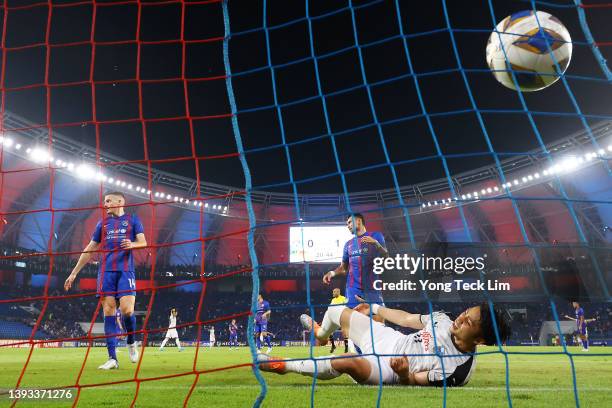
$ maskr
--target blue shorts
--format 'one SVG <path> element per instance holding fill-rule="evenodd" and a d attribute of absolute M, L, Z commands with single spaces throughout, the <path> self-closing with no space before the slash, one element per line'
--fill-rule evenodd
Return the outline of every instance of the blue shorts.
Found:
<path fill-rule="evenodd" d="M 238 333 L 231 334 L 230 332 L 230 340 L 237 340 L 238 335 L 236 334 Z"/>
<path fill-rule="evenodd" d="M 97 288 L 98 292 L 103 292 L 97 294 L 96 297 L 105 296 L 113 296 L 118 299 L 124 296 L 136 296 L 135 275 L 134 271 L 123 272 L 121 271 L 104 271 L 103 273 L 99 272 L 97 280 Z M 119 291 L 124 291 L 126 292 L 116 293 Z M 103 274 L 103 282 L 101 282 L 102 276 Z"/>
<path fill-rule="evenodd" d="M 348 300 L 347 305 L 350 308 L 354 308 L 361 303 L 354 297 L 357 295 L 366 300 L 366 302 L 379 304 L 384 307 L 384 301 L 381 292 L 372 290 L 368 291 L 365 291 L 350 287 L 346 287 L 345 292 Z"/>
<path fill-rule="evenodd" d="M 267 332 L 267 322 L 263 322 L 259 323 L 255 323 L 255 333 L 258 333 Z"/>

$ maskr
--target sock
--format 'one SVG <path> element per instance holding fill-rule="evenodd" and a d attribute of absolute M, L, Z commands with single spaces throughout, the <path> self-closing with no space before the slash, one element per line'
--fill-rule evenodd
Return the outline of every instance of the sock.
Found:
<path fill-rule="evenodd" d="M 330 306 L 326 312 L 323 318 L 320 329 L 316 335 L 317 338 L 322 339 L 326 339 L 335 331 L 340 328 L 340 317 L 343 311 L 347 307 Z"/>
<path fill-rule="evenodd" d="M 346 353 L 348 353 L 349 346 L 348 339 L 345 338 L 344 340 L 345 352 Z"/>
<path fill-rule="evenodd" d="M 272 336 L 268 335 L 265 337 L 266 345 L 270 348 L 272 347 L 271 342 L 271 337 Z"/>
<path fill-rule="evenodd" d="M 347 339 L 349 352 L 356 352 L 356 347 L 351 339 Z"/>
<path fill-rule="evenodd" d="M 330 358 L 323 360 L 313 360 L 291 361 L 286 361 L 286 370 L 292 372 L 301 374 L 305 376 L 314 377 L 315 375 L 315 361 L 316 363 L 317 371 L 316 378 L 323 380 L 327 380 L 339 377 L 341 374 L 332 367 Z"/>
<path fill-rule="evenodd" d="M 586 340 L 582 340 L 582 342 L 583 348 L 588 349 L 588 340 L 584 339 Z"/>
<path fill-rule="evenodd" d="M 112 335 L 113 337 L 107 337 L 106 340 L 107 347 L 109 358 L 117 360 L 116 353 L 116 348 L 117 340 L 115 336 L 117 333 L 116 316 L 104 316 L 104 329 L 105 335 Z"/>
<path fill-rule="evenodd" d="M 129 316 L 125 315 L 124 314 L 123 319 L 124 327 L 127 333 L 129 333 L 135 331 L 136 325 L 136 319 L 134 315 L 133 314 Z M 135 335 L 132 333 L 127 335 L 127 344 L 133 344 L 134 342 Z"/>
<path fill-rule="evenodd" d="M 261 349 L 261 336 L 262 335 L 258 334 L 256 336 L 256 343 L 257 349 Z"/>
<path fill-rule="evenodd" d="M 168 338 L 164 338 L 164 339 L 160 347 L 160 349 L 164 347 L 166 345 Z"/>
<path fill-rule="evenodd" d="M 179 337 L 175 338 L 175 342 L 177 346 L 179 349 L 181 348 L 179 339 L 177 338 Z"/>

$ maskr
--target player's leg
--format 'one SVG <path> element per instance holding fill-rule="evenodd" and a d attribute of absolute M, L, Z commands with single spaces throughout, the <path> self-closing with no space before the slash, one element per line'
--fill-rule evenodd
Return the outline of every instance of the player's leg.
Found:
<path fill-rule="evenodd" d="M 122 296 L 119 300 L 121 313 L 122 313 L 125 330 L 127 334 L 127 343 L 131 344 L 135 342 L 135 334 L 133 333 L 136 329 L 136 319 L 134 314 L 135 296 L 131 295 Z"/>
<path fill-rule="evenodd" d="M 261 348 L 261 338 L 262 332 L 261 325 L 258 323 L 256 323 L 255 326 L 255 330 L 256 344 L 257 350 L 260 350 Z"/>
<path fill-rule="evenodd" d="M 127 335 L 126 340 L 129 358 L 132 363 L 137 363 L 139 355 L 135 341 L 136 321 L 134 313 L 135 295 L 127 295 L 120 298 L 120 307 L 124 320 L 124 325 Z"/>
<path fill-rule="evenodd" d="M 324 316 L 323 320 L 320 327 L 307 315 L 303 315 L 299 318 L 306 329 L 314 326 L 315 335 L 319 340 L 323 339 L 327 340 L 329 334 L 341 327 L 343 333 L 348 333 L 349 338 L 354 344 L 362 349 L 363 353 L 367 354 L 372 352 L 383 353 L 388 349 L 387 353 L 392 353 L 393 346 L 397 341 L 399 336 L 404 336 L 399 332 L 371 319 L 367 316 L 352 309 L 330 305 Z"/>
<path fill-rule="evenodd" d="M 267 330 L 267 324 L 266 326 L 266 331 L 262 334 L 264 334 L 264 338 L 267 346 L 268 347 L 266 353 L 269 354 L 272 350 L 272 346 L 271 341 L 272 337 L 270 333 Z"/>
<path fill-rule="evenodd" d="M 118 294 L 120 305 L 120 309 L 123 317 L 124 327 L 127 333 L 127 344 L 133 344 L 135 340 L 135 336 L 133 332 L 136 330 L 136 319 L 134 313 L 136 291 L 135 282 L 135 276 L 133 272 L 123 272 L 119 281 L 119 290 L 123 292 Z"/>
<path fill-rule="evenodd" d="M 118 283 L 117 272 L 102 271 L 98 276 L 98 290 L 100 294 L 104 317 L 104 331 L 106 338 L 107 351 L 109 357 L 107 361 L 97 368 L 106 370 L 119 368 L 116 354 L 117 336 L 116 306 L 115 295 L 113 292 L 117 292 Z"/>
<path fill-rule="evenodd" d="M 159 350 L 162 351 L 166 344 L 169 338 L 168 332 L 163 340 Z"/>
<path fill-rule="evenodd" d="M 179 352 L 183 351 L 182 350 L 182 346 L 181 348 L 180 341 L 178 335 L 177 333 L 177 335 L 174 339 Z"/>
<path fill-rule="evenodd" d="M 134 272 L 122 272 L 118 287 L 121 292 L 117 295 L 120 297 L 120 307 L 127 336 L 126 340 L 130 361 L 134 363 L 138 361 L 139 354 L 135 344 L 136 319 L 134 314 L 135 298 L 136 292 Z"/>
<path fill-rule="evenodd" d="M 314 330 L 315 337 L 319 340 L 322 345 L 326 344 L 331 334 L 342 327 L 343 332 L 348 331 L 350 316 L 350 314 L 354 311 L 343 305 L 330 305 L 324 315 L 322 322 L 320 326 L 309 316 L 305 314 L 300 316 L 300 320 L 303 326 L 306 330 Z M 341 324 L 344 320 L 345 324 Z"/>
<path fill-rule="evenodd" d="M 586 324 L 581 328 L 580 333 L 580 337 L 582 345 L 583 346 L 582 351 L 587 351 L 589 350 L 589 346 L 588 342 L 587 333 Z"/>
<path fill-rule="evenodd" d="M 106 338 L 106 343 L 108 354 L 108 361 L 97 368 L 101 369 L 105 369 L 105 370 L 118 368 L 116 352 L 117 339 L 116 336 L 117 332 L 116 317 L 116 304 L 114 295 L 110 295 L 102 297 L 102 302 L 104 318 L 104 331 Z"/>
<path fill-rule="evenodd" d="M 343 356 L 344 358 L 295 360 L 289 361 L 284 361 L 275 357 L 260 356 L 260 370 L 268 372 L 273 372 L 278 374 L 295 373 L 310 377 L 315 377 L 321 380 L 330 380 L 338 377 L 343 374 L 347 374 L 353 378 L 357 383 L 365 383 L 371 375 L 371 364 L 363 357 L 346 358 L 348 356 L 357 356 L 353 354 L 348 354 Z"/>

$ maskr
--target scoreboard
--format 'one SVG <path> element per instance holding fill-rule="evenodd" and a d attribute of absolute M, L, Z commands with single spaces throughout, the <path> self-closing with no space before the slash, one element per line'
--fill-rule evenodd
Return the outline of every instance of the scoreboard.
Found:
<path fill-rule="evenodd" d="M 345 242 L 354 237 L 345 225 L 326 224 L 328 225 L 314 225 L 290 226 L 289 231 L 290 255 L 289 260 L 291 263 L 304 262 L 327 263 L 340 263 L 342 259 L 342 254 Z"/>

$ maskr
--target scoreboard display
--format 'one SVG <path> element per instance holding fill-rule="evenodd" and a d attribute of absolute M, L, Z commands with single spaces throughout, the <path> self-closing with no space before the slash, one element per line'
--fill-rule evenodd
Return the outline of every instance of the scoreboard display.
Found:
<path fill-rule="evenodd" d="M 289 261 L 292 263 L 304 262 L 327 263 L 340 263 L 342 259 L 342 254 L 345 242 L 352 238 L 353 236 L 345 225 L 328 225 L 311 226 L 307 225 L 297 226 L 290 226 L 290 249 L 290 254 Z"/>

